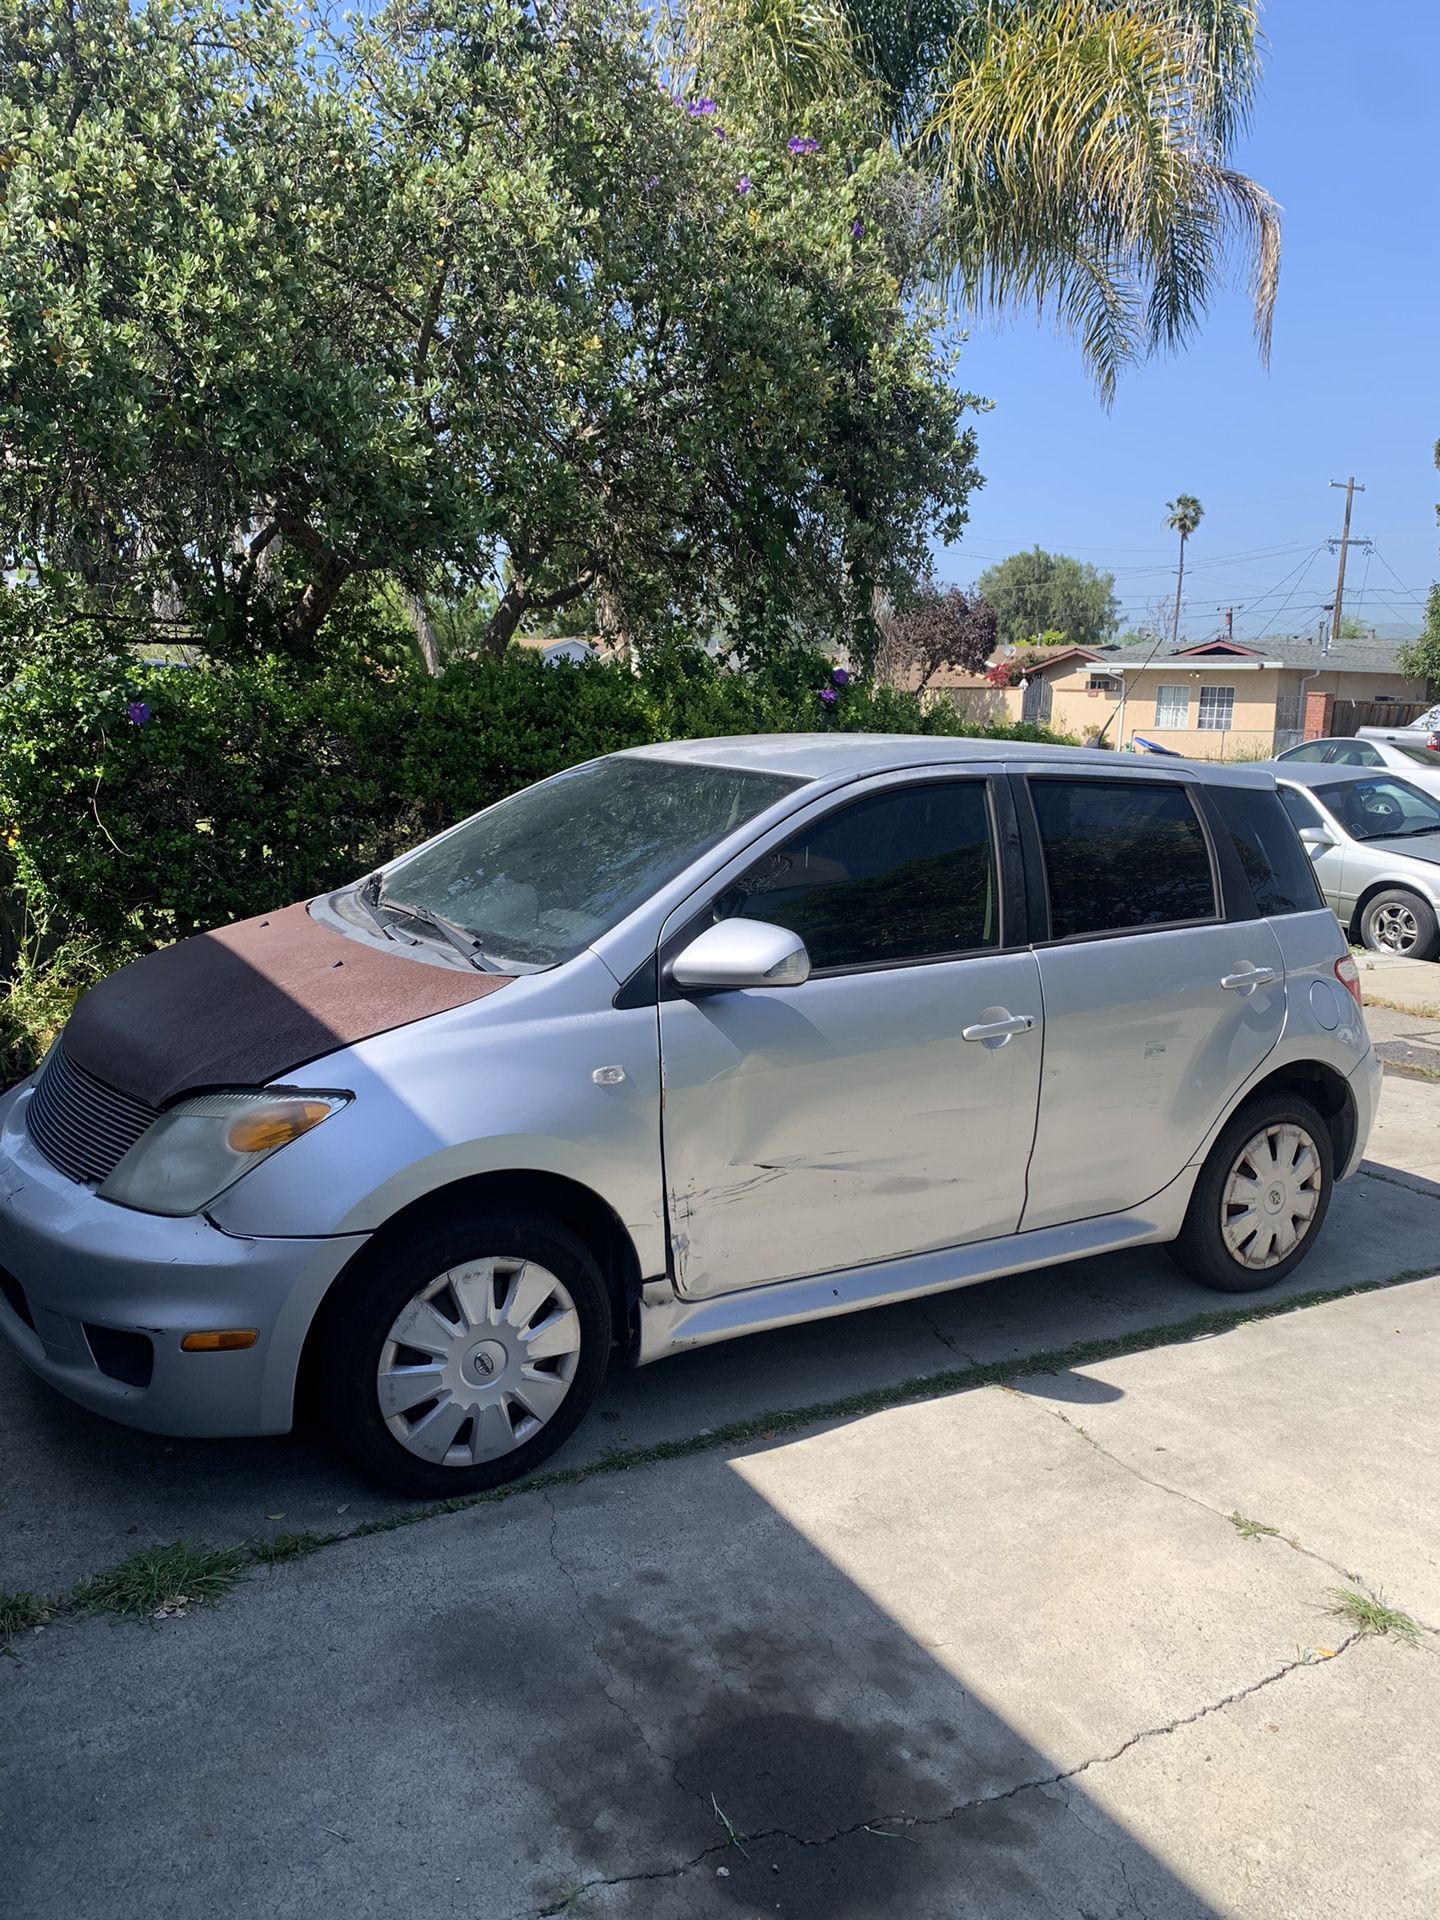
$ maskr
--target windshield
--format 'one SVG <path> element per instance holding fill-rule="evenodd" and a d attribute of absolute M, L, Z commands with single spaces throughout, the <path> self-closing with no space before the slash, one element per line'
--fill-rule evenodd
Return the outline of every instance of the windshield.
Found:
<path fill-rule="evenodd" d="M 1386 744 L 1405 757 L 1432 771 L 1440 771 L 1440 747 L 1431 747 L 1421 743 L 1413 744 L 1396 739 L 1391 739 Z"/>
<path fill-rule="evenodd" d="M 390 870 L 375 900 L 421 907 L 474 937 L 488 962 L 501 965 L 507 959 L 544 967 L 572 958 L 724 837 L 804 783 L 791 776 L 716 766 L 617 756 L 583 765 L 508 798 Z"/>
<path fill-rule="evenodd" d="M 1316 791 L 1353 839 L 1364 841 L 1440 832 L 1440 804 L 1401 778 L 1381 777 L 1348 780 L 1320 787 Z"/>

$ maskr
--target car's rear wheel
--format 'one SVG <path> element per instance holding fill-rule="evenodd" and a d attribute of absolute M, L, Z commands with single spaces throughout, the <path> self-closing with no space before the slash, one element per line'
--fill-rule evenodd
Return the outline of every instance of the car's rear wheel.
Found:
<path fill-rule="evenodd" d="M 1419 895 L 1407 889 L 1395 888 L 1383 891 L 1368 901 L 1361 916 L 1360 933 L 1364 945 L 1368 950 L 1393 953 L 1408 958 L 1426 960 L 1434 958 L 1440 949 L 1440 922 L 1433 907 Z"/>
<path fill-rule="evenodd" d="M 485 1490 L 533 1470 L 570 1436 L 593 1400 L 608 1359 L 612 1319 L 607 1287 L 588 1248 L 564 1226 L 537 1216 L 497 1211 L 465 1220 L 435 1221 L 385 1245 L 356 1273 L 325 1318 L 316 1357 L 324 1418 L 332 1436 L 368 1475 L 399 1492 L 433 1498 Z"/>
<path fill-rule="evenodd" d="M 1232 1292 L 1259 1290 L 1278 1283 L 1302 1261 L 1314 1243 L 1328 1208 L 1334 1176 L 1332 1140 L 1324 1119 L 1310 1103 L 1298 1095 L 1278 1093 L 1247 1102 L 1225 1127 L 1201 1170 L 1180 1236 L 1169 1248 L 1173 1258 L 1190 1276 L 1212 1288 Z"/>

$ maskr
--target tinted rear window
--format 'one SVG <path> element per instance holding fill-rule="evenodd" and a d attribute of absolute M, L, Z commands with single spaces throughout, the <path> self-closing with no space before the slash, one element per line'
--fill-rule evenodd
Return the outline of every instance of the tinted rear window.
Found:
<path fill-rule="evenodd" d="M 1259 789 L 1215 785 L 1209 788 L 1209 795 L 1230 833 L 1260 914 L 1268 917 L 1319 909 L 1325 906 L 1311 862 L 1279 795 Z"/>
<path fill-rule="evenodd" d="M 1208 846 L 1186 788 L 1155 782 L 1034 778 L 1031 787 L 1045 862 L 1053 938 L 1214 918 L 1216 906 Z"/>

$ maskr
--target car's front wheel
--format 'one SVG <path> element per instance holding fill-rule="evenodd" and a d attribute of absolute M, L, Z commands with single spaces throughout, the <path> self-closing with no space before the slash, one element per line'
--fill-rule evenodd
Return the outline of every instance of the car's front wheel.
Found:
<path fill-rule="evenodd" d="M 1168 1251 L 1186 1273 L 1209 1287 L 1231 1292 L 1259 1290 L 1277 1283 L 1300 1263 L 1313 1245 L 1328 1208 L 1334 1175 L 1330 1130 L 1317 1110 L 1301 1096 L 1282 1093 L 1257 1098 L 1243 1106 L 1223 1129 L 1199 1175 L 1181 1233 Z"/>
<path fill-rule="evenodd" d="M 464 1220 L 434 1221 L 384 1243 L 349 1281 L 321 1324 L 317 1362 L 324 1417 L 331 1435 L 369 1476 L 402 1493 L 433 1498 L 481 1491 L 526 1474 L 552 1454 L 575 1429 L 595 1396 L 609 1356 L 612 1318 L 607 1288 L 591 1253 L 569 1229 L 542 1217 L 496 1210 Z"/>
<path fill-rule="evenodd" d="M 1398 954 L 1408 959 L 1432 960 L 1440 950 L 1440 922 L 1433 907 L 1416 893 L 1404 888 L 1386 889 L 1368 901 L 1361 916 L 1360 934 L 1364 945 L 1368 950 Z"/>

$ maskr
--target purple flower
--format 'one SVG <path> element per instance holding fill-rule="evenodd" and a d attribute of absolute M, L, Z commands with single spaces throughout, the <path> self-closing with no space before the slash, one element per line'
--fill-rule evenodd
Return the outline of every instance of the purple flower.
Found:
<path fill-rule="evenodd" d="M 659 177 L 653 174 L 646 179 L 644 190 L 647 194 L 655 189 L 659 183 Z"/>
<path fill-rule="evenodd" d="M 127 718 L 131 724 L 142 727 L 148 724 L 151 718 L 151 709 L 147 702 L 140 700 L 135 700 L 128 703 L 126 710 Z"/>
<path fill-rule="evenodd" d="M 689 104 L 687 110 L 690 117 L 702 117 L 712 115 L 716 112 L 716 103 L 711 98 L 703 98 Z"/>
<path fill-rule="evenodd" d="M 716 138 L 723 141 L 728 139 L 728 132 L 724 127 L 717 124 L 714 130 Z"/>
<path fill-rule="evenodd" d="M 861 219 L 856 218 L 851 221 L 850 231 L 852 238 L 859 241 L 864 232 L 864 224 Z"/>
<path fill-rule="evenodd" d="M 748 175 L 741 175 L 737 183 L 736 190 L 738 194 L 743 195 L 748 194 L 751 190 L 752 184 Z"/>
<path fill-rule="evenodd" d="M 787 142 L 787 149 L 791 155 L 798 157 L 814 153 L 819 150 L 819 141 L 811 137 L 791 136 Z"/>
<path fill-rule="evenodd" d="M 847 670 L 837 667 L 832 671 L 831 680 L 834 686 L 838 688 L 845 688 L 850 682 L 850 675 Z"/>
<path fill-rule="evenodd" d="M 819 700 L 827 709 L 835 706 L 837 699 L 837 694 L 833 687 L 826 687 L 819 690 Z"/>

